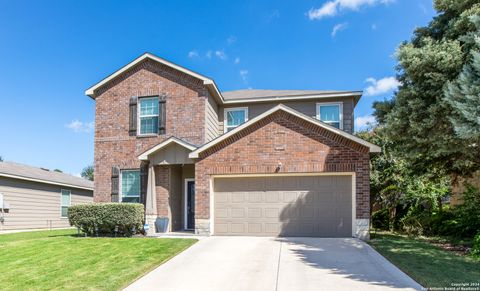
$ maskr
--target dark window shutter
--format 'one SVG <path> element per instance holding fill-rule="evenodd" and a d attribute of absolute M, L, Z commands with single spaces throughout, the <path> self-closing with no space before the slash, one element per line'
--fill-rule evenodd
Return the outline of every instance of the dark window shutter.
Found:
<path fill-rule="evenodd" d="M 141 167 L 140 168 L 140 180 L 141 184 L 140 195 L 140 203 L 144 204 L 145 206 L 146 199 L 146 195 L 148 183 L 148 163 L 142 163 Z"/>
<path fill-rule="evenodd" d="M 131 136 L 135 136 L 137 133 L 137 97 L 131 97 L 129 105 L 129 135 Z"/>
<path fill-rule="evenodd" d="M 111 202 L 119 202 L 119 186 L 120 188 L 119 181 L 119 177 L 120 171 L 118 167 L 112 167 L 111 180 Z"/>
<path fill-rule="evenodd" d="M 166 103 L 165 96 L 161 96 L 159 99 L 159 128 L 158 133 L 161 135 L 166 133 Z"/>

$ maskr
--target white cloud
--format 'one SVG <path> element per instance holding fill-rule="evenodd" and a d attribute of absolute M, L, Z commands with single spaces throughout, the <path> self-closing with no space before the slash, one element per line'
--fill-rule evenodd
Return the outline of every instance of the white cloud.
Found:
<path fill-rule="evenodd" d="M 227 56 L 223 50 L 222 51 L 218 50 L 216 51 L 215 52 L 215 57 L 216 55 L 219 59 L 223 60 L 226 60 L 227 58 Z"/>
<path fill-rule="evenodd" d="M 366 82 L 371 84 L 365 90 L 365 95 L 370 96 L 372 96 L 384 94 L 392 91 L 398 88 L 401 84 L 395 77 L 385 77 L 381 79 L 378 80 L 370 77 L 371 78 L 366 79 Z"/>
<path fill-rule="evenodd" d="M 245 84 L 248 82 L 248 74 L 249 74 L 248 70 L 243 69 L 245 70 L 240 70 L 240 72 L 239 73 L 242 79 Z"/>
<path fill-rule="evenodd" d="M 234 61 L 235 64 L 239 64 L 240 62 L 240 58 L 238 57 L 236 57 Z"/>
<path fill-rule="evenodd" d="M 332 17 L 336 15 L 341 11 L 348 10 L 358 10 L 364 6 L 372 6 L 378 4 L 388 4 L 394 2 L 394 0 L 335 0 L 329 1 L 324 3 L 321 7 L 316 9 L 312 8 L 307 12 L 307 14 L 310 20 L 316 20 L 321 19 L 325 17 Z"/>
<path fill-rule="evenodd" d="M 365 115 L 367 116 L 362 116 L 355 118 L 355 131 L 358 131 L 367 129 L 370 127 L 371 127 L 375 126 L 376 122 L 374 116 L 370 115 Z"/>
<path fill-rule="evenodd" d="M 227 43 L 230 45 L 236 42 L 237 40 L 238 39 L 234 36 L 232 34 L 229 38 L 228 36 Z"/>
<path fill-rule="evenodd" d="M 210 50 L 208 51 L 207 51 L 205 56 L 209 59 L 213 58 L 212 57 L 213 52 Z"/>
<path fill-rule="evenodd" d="M 199 56 L 198 52 L 194 50 L 192 52 L 191 50 L 188 54 L 189 59 L 190 58 L 194 58 Z"/>
<path fill-rule="evenodd" d="M 77 133 L 84 132 L 82 133 L 87 133 L 91 132 L 94 128 L 94 122 L 82 122 L 78 120 L 74 120 L 68 124 L 65 125 L 65 127 L 70 129 Z"/>
<path fill-rule="evenodd" d="M 310 20 L 313 20 L 320 19 L 327 16 L 333 16 L 337 14 L 337 3 L 335 2 L 329 1 L 331 2 L 326 2 L 322 7 L 317 9 L 311 8 L 308 12 L 308 16 Z"/>
<path fill-rule="evenodd" d="M 346 29 L 348 27 L 348 23 L 339 23 L 341 24 L 336 24 L 333 28 L 331 34 L 332 37 L 335 37 L 337 33 L 341 31 Z"/>

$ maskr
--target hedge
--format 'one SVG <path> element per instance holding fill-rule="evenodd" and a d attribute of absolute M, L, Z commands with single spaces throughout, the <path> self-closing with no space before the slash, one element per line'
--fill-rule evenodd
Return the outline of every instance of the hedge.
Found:
<path fill-rule="evenodd" d="M 68 212 L 69 224 L 78 228 L 87 235 L 96 235 L 129 236 L 143 231 L 144 213 L 144 207 L 142 204 L 134 203 L 94 203 L 90 204 L 85 204 L 70 206 Z"/>

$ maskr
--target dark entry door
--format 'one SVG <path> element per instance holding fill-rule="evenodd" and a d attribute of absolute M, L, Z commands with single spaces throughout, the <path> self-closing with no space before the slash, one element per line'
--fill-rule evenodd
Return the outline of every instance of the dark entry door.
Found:
<path fill-rule="evenodd" d="M 194 217 L 195 211 L 195 182 L 193 181 L 187 181 L 187 210 L 187 229 L 194 229 L 195 227 L 195 215 Z"/>

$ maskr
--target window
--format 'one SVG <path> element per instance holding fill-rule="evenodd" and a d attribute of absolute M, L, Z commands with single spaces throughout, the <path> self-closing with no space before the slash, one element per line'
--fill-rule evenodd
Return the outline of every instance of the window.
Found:
<path fill-rule="evenodd" d="M 61 192 L 61 217 L 63 218 L 67 218 L 68 216 L 68 209 L 71 204 L 71 191 L 69 190 L 62 189 Z"/>
<path fill-rule="evenodd" d="M 139 135 L 152 135 L 158 133 L 159 123 L 159 101 L 158 97 L 149 97 L 145 98 L 139 98 L 139 115 L 138 113 L 139 119 Z"/>
<path fill-rule="evenodd" d="M 244 107 L 245 108 L 231 108 L 225 109 L 224 120 L 225 125 L 224 126 L 224 132 L 227 132 L 235 128 L 248 120 L 248 108 Z"/>
<path fill-rule="evenodd" d="M 343 109 L 342 108 L 342 104 L 340 103 L 318 103 L 317 106 L 317 119 L 318 119 L 334 127 L 341 129 L 343 129 L 342 114 Z"/>
<path fill-rule="evenodd" d="M 140 203 L 140 170 L 121 170 L 121 202 Z"/>

